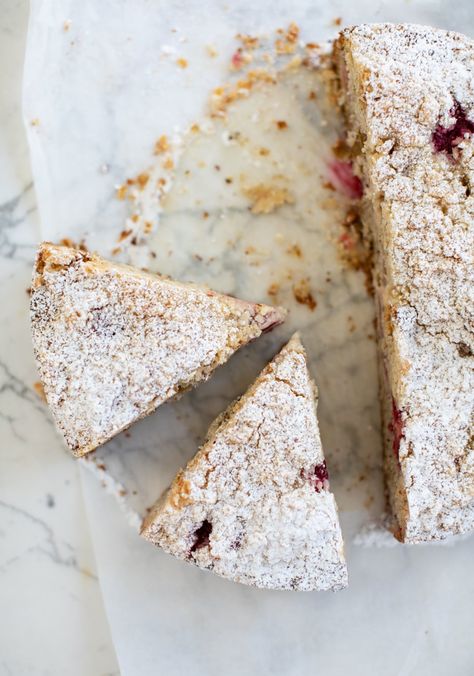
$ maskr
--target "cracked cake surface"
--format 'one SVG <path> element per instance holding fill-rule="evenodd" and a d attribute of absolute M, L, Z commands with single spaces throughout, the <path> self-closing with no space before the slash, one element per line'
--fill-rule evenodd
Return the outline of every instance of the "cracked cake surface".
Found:
<path fill-rule="evenodd" d="M 317 390 L 308 373 L 305 351 L 296 333 L 289 342 L 266 367 L 244 395 L 233 403 L 210 427 L 205 443 L 151 510 L 142 527 L 142 535 L 169 553 L 235 581 L 264 588 L 303 590 L 337 590 L 347 586 L 347 573 L 335 498 L 329 489 L 328 475 L 320 439 L 316 412 Z"/>
<path fill-rule="evenodd" d="M 73 453 L 79 456 L 92 450 L 137 420 L 153 411 L 162 403 L 208 377 L 217 366 L 224 363 L 237 349 L 283 321 L 286 313 L 283 309 L 248 302 L 220 294 L 199 286 L 181 283 L 127 266 L 113 263 L 94 255 L 73 248 L 42 243 L 37 254 L 32 283 L 30 318 L 34 351 L 45 394 L 55 422 Z"/>
<path fill-rule="evenodd" d="M 474 43 L 462 35 L 426 27 L 411 25 L 374 24 L 357 26 L 342 31 L 334 46 L 333 59 L 340 83 L 339 99 L 347 122 L 347 139 L 355 172 L 362 180 L 361 217 L 374 250 L 374 285 L 377 306 L 386 473 L 390 504 L 396 520 L 396 533 L 403 541 L 414 542 L 441 538 L 474 529 L 474 364 L 474 197 L 471 193 L 474 180 Z"/>

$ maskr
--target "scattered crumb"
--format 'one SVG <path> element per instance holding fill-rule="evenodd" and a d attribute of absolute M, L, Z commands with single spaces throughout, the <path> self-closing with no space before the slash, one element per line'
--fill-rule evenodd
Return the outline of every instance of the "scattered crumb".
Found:
<path fill-rule="evenodd" d="M 119 200 L 123 200 L 126 199 L 128 190 L 128 186 L 125 184 L 116 187 L 116 196 Z"/>
<path fill-rule="evenodd" d="M 283 130 L 288 128 L 288 125 L 286 121 L 282 120 L 277 120 L 279 121 L 275 121 L 275 123 L 278 129 Z"/>
<path fill-rule="evenodd" d="M 246 187 L 242 189 L 243 193 L 251 201 L 251 212 L 255 214 L 269 214 L 285 204 L 293 204 L 294 198 L 287 189 L 282 187 L 262 184 L 258 184 L 251 187 Z"/>
<path fill-rule="evenodd" d="M 161 135 L 157 141 L 155 143 L 154 150 L 154 154 L 157 155 L 161 154 L 169 150 L 169 144 L 168 139 L 166 135 Z"/>
<path fill-rule="evenodd" d="M 309 287 L 309 279 L 304 279 L 299 282 L 293 286 L 293 294 L 295 299 L 298 303 L 306 305 L 313 312 L 317 306 L 317 303 L 312 294 Z"/>
<path fill-rule="evenodd" d="M 68 20 L 65 20 L 63 24 L 63 28 L 64 32 L 68 32 L 71 26 L 72 22 L 69 18 Z"/>
<path fill-rule="evenodd" d="M 357 328 L 357 327 L 354 320 L 352 316 L 348 316 L 347 321 L 348 321 L 348 325 L 349 333 L 354 333 L 354 332 Z"/>
<path fill-rule="evenodd" d="M 136 183 L 139 187 L 140 189 L 144 189 L 147 184 L 149 180 L 149 174 L 145 172 L 144 172 L 140 174 L 139 174 L 136 179 Z"/>
<path fill-rule="evenodd" d="M 245 255 L 250 255 L 256 252 L 256 251 L 255 247 L 251 246 L 247 246 L 244 251 Z"/>
<path fill-rule="evenodd" d="M 335 26 L 340 26 L 342 23 L 342 17 L 336 17 L 332 20 L 332 24 Z"/>
<path fill-rule="evenodd" d="M 317 98 L 316 92 L 312 91 L 310 93 L 309 91 L 308 98 L 310 100 L 316 100 Z"/>
<path fill-rule="evenodd" d="M 122 231 L 119 236 L 118 241 L 119 242 L 121 242 L 126 239 L 132 234 L 132 230 L 128 229 L 129 230 L 122 230 Z"/>
<path fill-rule="evenodd" d="M 270 154 L 270 150 L 269 149 L 265 147 L 261 147 L 259 150 L 259 155 L 263 156 L 267 156 Z"/>
<path fill-rule="evenodd" d="M 230 184 L 234 181 L 233 180 L 232 177 L 226 177 L 225 179 L 225 183 Z"/>
<path fill-rule="evenodd" d="M 179 58 L 178 58 L 176 62 L 179 67 L 183 69 L 186 69 L 188 66 L 188 62 L 185 58 L 181 57 Z"/>
<path fill-rule="evenodd" d="M 205 211 L 204 211 L 202 215 L 203 220 L 204 219 L 207 219 L 209 216 L 209 212 Z"/>
<path fill-rule="evenodd" d="M 38 397 L 45 403 L 47 402 L 46 397 L 44 390 L 43 384 L 39 381 L 37 381 L 33 384 L 33 388 Z"/>
<path fill-rule="evenodd" d="M 295 245 L 290 246 L 286 251 L 287 254 L 292 255 L 298 258 L 302 258 L 303 256 L 302 251 L 299 245 L 297 244 L 293 244 Z"/>
<path fill-rule="evenodd" d="M 31 126 L 35 127 L 39 126 L 40 122 L 39 118 L 35 118 L 30 121 Z"/>
<path fill-rule="evenodd" d="M 207 55 L 211 58 L 216 58 L 218 55 L 218 53 L 216 49 L 213 45 L 206 45 L 206 49 Z"/>
<path fill-rule="evenodd" d="M 255 50 L 259 45 L 259 38 L 248 35 L 241 34 L 237 34 L 236 39 L 240 41 L 244 47 L 248 50 Z"/>
<path fill-rule="evenodd" d="M 227 107 L 232 103 L 243 98 L 247 98 L 250 92 L 257 84 L 266 83 L 276 84 L 276 80 L 275 76 L 267 70 L 263 68 L 256 68 L 245 73 L 245 78 L 238 80 L 232 84 L 228 83 L 222 86 L 216 87 L 213 91 L 210 103 L 211 117 L 224 117 Z"/>
<path fill-rule="evenodd" d="M 267 293 L 269 296 L 276 297 L 280 290 L 280 288 L 279 284 L 275 283 L 273 283 L 268 287 L 267 292 Z"/>
<path fill-rule="evenodd" d="M 278 54 L 291 54 L 295 51 L 297 42 L 299 35 L 299 27 L 292 21 L 286 31 L 279 29 L 276 31 L 279 36 L 275 42 L 275 49 Z"/>
<path fill-rule="evenodd" d="M 193 123 L 190 128 L 190 131 L 193 133 L 197 133 L 200 131 L 200 127 L 199 124 L 195 123 Z"/>
<path fill-rule="evenodd" d="M 172 158 L 170 157 L 168 157 L 163 161 L 162 166 L 163 168 L 167 170 L 170 170 L 174 168 L 174 162 Z"/>
<path fill-rule="evenodd" d="M 251 51 L 256 49 L 259 45 L 259 38 L 248 35 L 241 34 L 237 34 L 235 39 L 239 40 L 246 49 Z"/>

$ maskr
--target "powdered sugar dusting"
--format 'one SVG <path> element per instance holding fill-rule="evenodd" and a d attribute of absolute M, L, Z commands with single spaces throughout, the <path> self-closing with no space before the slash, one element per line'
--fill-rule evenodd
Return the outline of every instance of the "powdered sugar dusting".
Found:
<path fill-rule="evenodd" d="M 387 383 L 386 396 L 395 400 L 397 408 L 403 412 L 403 434 L 398 434 L 400 468 L 393 459 L 392 440 L 387 439 L 387 463 L 391 501 L 405 541 L 428 540 L 474 529 L 474 445 L 473 441 L 474 383 L 471 348 L 474 343 L 474 200 L 470 193 L 474 178 L 474 140 L 469 128 L 474 117 L 474 43 L 461 35 L 424 27 L 385 24 L 345 29 L 336 44 L 335 55 L 344 92 L 342 97 L 350 125 L 349 142 L 353 145 L 355 166 L 366 186 L 361 213 L 375 245 L 375 284 L 380 303 L 379 333 Z M 433 142 L 440 129 L 452 130 L 449 147 L 436 148 Z"/>
<path fill-rule="evenodd" d="M 44 244 L 39 250 L 33 279 L 31 303 L 31 321 L 34 349 L 47 400 L 56 423 L 76 456 L 86 453 L 153 410 L 163 402 L 209 376 L 213 369 L 224 362 L 240 347 L 283 320 L 285 312 L 281 309 L 245 302 L 189 284 L 183 284 L 113 263 L 75 249 Z"/>
<path fill-rule="evenodd" d="M 236 581 L 268 588 L 309 590 L 340 589 L 348 584 L 336 504 L 333 495 L 322 487 L 319 492 L 305 476 L 324 463 L 316 415 L 315 392 L 307 370 L 304 350 L 297 334 L 264 370 L 247 392 L 226 411 L 211 428 L 206 443 L 184 470 L 178 474 L 170 489 L 156 505 L 144 524 L 143 535 L 173 554 Z M 206 523 L 204 545 L 195 548 L 196 536 Z"/>

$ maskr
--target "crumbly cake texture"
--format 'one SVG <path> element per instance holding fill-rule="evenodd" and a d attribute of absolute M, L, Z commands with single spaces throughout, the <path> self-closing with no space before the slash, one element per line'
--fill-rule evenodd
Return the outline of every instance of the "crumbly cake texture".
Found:
<path fill-rule="evenodd" d="M 237 349 L 283 321 L 286 313 L 283 309 L 243 301 L 190 284 L 184 284 L 130 267 L 109 262 L 97 256 L 72 248 L 43 243 L 38 250 L 32 283 L 31 308 L 31 326 L 34 350 L 46 397 L 56 424 L 75 456 L 84 455 L 157 408 L 162 403 L 207 378 L 217 366 L 226 362 Z"/>
<path fill-rule="evenodd" d="M 172 554 L 234 581 L 265 588 L 288 590 L 337 590 L 347 586 L 347 572 L 335 498 L 330 491 L 327 471 L 320 440 L 316 411 L 317 390 L 308 373 L 304 349 L 297 333 L 267 366 L 246 393 L 229 407 L 211 426 L 205 443 L 184 470 L 180 471 L 169 489 L 155 505 L 144 521 L 142 535 Z"/>
<path fill-rule="evenodd" d="M 474 181 L 474 43 L 462 35 L 417 25 L 361 25 L 342 31 L 335 44 L 333 56 L 340 83 L 340 100 L 346 119 L 354 170 L 363 180 L 364 192 L 361 202 L 361 216 L 374 248 L 374 282 L 378 313 L 381 383 L 387 483 L 391 508 L 396 520 L 396 534 L 402 541 L 415 542 L 443 538 L 450 534 L 468 532 L 474 528 L 474 435 L 473 430 L 474 384 L 473 356 L 474 348 L 474 197 L 471 192 Z"/>

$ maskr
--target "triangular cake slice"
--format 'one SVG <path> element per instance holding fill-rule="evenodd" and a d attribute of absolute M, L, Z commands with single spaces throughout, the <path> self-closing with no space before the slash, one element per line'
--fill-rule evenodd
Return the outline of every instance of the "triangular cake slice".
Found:
<path fill-rule="evenodd" d="M 80 456 L 92 450 L 155 409 L 165 401 L 207 378 L 216 367 L 225 362 L 239 348 L 281 322 L 286 314 L 283 309 L 243 301 L 190 284 L 184 284 L 130 267 L 109 262 L 97 256 L 72 248 L 43 243 L 38 251 L 33 277 L 31 301 L 31 325 L 34 351 L 46 397 L 56 423 L 73 453 Z"/>
<path fill-rule="evenodd" d="M 374 283 L 378 314 L 381 383 L 385 438 L 386 474 L 396 533 L 402 541 L 415 542 L 443 538 L 450 534 L 474 530 L 474 197 L 471 193 L 474 180 L 474 42 L 461 35 L 416 25 L 360 25 L 343 31 L 336 42 L 334 53 L 354 170 L 365 186 L 360 208 L 363 224 L 374 248 Z"/>
<path fill-rule="evenodd" d="M 336 502 L 329 488 L 328 476 L 320 439 L 316 411 L 317 390 L 308 373 L 304 349 L 297 333 L 266 368 L 243 396 L 232 404 L 211 426 L 205 443 L 184 470 L 180 471 L 169 489 L 152 509 L 143 524 L 142 535 L 168 552 L 234 581 L 265 588 L 301 590 L 339 590 L 347 585 L 347 574 Z"/>

